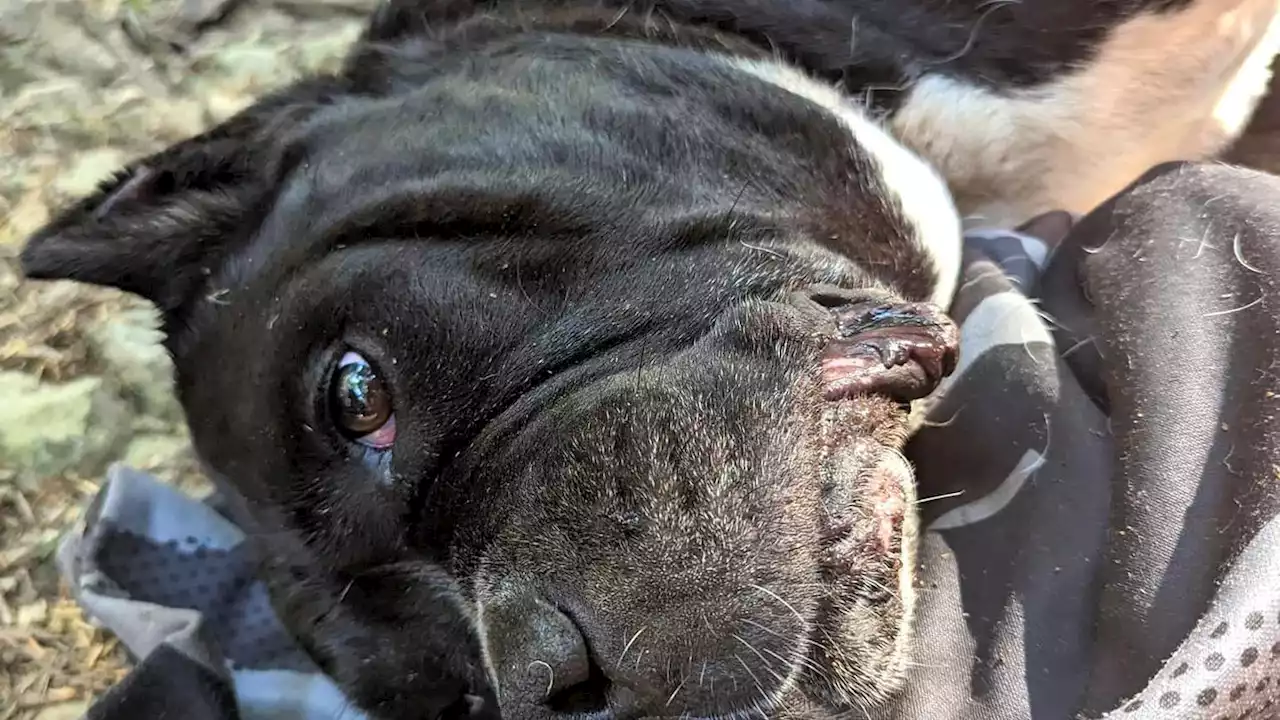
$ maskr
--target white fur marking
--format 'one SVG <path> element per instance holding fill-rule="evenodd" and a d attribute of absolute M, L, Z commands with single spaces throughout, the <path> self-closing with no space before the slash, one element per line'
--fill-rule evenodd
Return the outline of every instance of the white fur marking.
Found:
<path fill-rule="evenodd" d="M 811 102 L 828 111 L 849 130 L 860 147 L 868 153 L 878 166 L 882 182 L 896 201 L 901 212 L 914 231 L 913 239 L 932 260 L 939 277 L 931 300 L 942 307 L 948 307 L 958 283 L 961 257 L 961 229 L 959 217 L 950 193 L 941 176 L 921 158 L 896 140 L 866 114 L 849 98 L 832 86 L 816 80 L 789 66 L 771 61 L 731 59 L 733 65 Z"/>

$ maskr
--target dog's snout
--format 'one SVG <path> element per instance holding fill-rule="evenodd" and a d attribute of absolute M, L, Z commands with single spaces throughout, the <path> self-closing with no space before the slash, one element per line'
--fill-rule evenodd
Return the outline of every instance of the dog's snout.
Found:
<path fill-rule="evenodd" d="M 958 329 L 940 308 L 924 302 L 910 302 L 878 290 L 848 290 L 826 286 L 815 286 L 796 295 L 795 299 L 800 305 L 827 314 L 833 321 L 833 335 L 829 340 L 823 355 L 824 396 L 831 400 L 866 394 L 886 395 L 904 403 L 929 395 L 956 367 L 959 350 Z"/>
<path fill-rule="evenodd" d="M 617 622 L 591 610 L 587 622 L 542 599 L 500 603 L 489 611 L 489 630 L 503 716 L 547 719 L 590 716 L 624 719 L 631 718 L 690 715 L 716 718 L 764 704 L 784 690 L 796 651 L 807 643 L 793 617 L 773 616 L 768 610 L 755 618 L 725 617 L 715 610 L 746 608 L 721 598 L 714 608 L 690 602 L 667 613 L 651 614 L 646 623 Z M 762 587 L 751 601 L 769 605 L 781 599 Z"/>
<path fill-rule="evenodd" d="M 558 400 L 553 410 L 502 456 L 519 466 L 533 502 L 507 518 L 489 547 L 476 588 L 486 646 L 498 680 L 503 717 L 728 717 L 776 706 L 798 686 L 824 609 L 820 575 L 824 552 L 814 546 L 822 512 L 822 486 L 805 473 L 818 441 L 789 420 L 797 403 L 816 414 L 801 363 L 815 359 L 795 313 L 778 313 L 777 303 L 758 303 L 730 317 L 692 347 L 662 362 L 600 380 Z M 788 343 L 780 350 L 761 348 L 770 331 Z"/>

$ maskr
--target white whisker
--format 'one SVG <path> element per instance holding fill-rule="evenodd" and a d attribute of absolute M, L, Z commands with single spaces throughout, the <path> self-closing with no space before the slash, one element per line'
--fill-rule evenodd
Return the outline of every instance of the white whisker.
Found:
<path fill-rule="evenodd" d="M 732 637 L 743 645 L 761 659 L 764 666 L 765 670 L 775 677 L 779 682 L 785 682 L 785 678 L 776 672 L 772 667 L 771 663 L 765 658 L 763 654 L 748 642 L 737 634 L 733 634 Z"/>
<path fill-rule="evenodd" d="M 920 505 L 930 502 L 962 496 L 965 491 L 963 490 L 953 492 L 916 499 L 915 504 Z"/>
<path fill-rule="evenodd" d="M 539 665 L 546 667 L 549 674 L 549 678 L 545 697 L 550 698 L 554 685 L 554 670 L 550 664 L 541 660 L 535 660 L 526 667 L 526 670 L 531 670 L 534 666 Z"/>
<path fill-rule="evenodd" d="M 734 654 L 735 658 L 752 678 L 757 688 L 762 696 L 767 694 L 766 690 L 757 675 L 752 671 L 747 663 L 742 659 L 740 655 Z"/>
<path fill-rule="evenodd" d="M 789 603 L 775 592 L 759 585 L 752 584 L 751 587 L 772 597 L 793 613 L 801 623 L 802 627 L 807 627 L 808 623 L 804 616 Z"/>
<path fill-rule="evenodd" d="M 617 664 L 620 666 L 629 650 L 638 638 L 647 628 L 646 626 L 642 626 L 628 641 L 625 645 L 618 659 Z"/>

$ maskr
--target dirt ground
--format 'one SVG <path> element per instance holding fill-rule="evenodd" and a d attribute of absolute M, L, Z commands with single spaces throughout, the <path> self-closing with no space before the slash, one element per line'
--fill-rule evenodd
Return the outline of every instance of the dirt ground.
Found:
<path fill-rule="evenodd" d="M 0 291 L 0 718 L 78 719 L 90 701 L 128 671 L 128 659 L 114 640 L 87 622 L 59 582 L 52 560 L 58 537 L 76 521 L 110 462 L 123 459 L 198 493 L 203 485 L 190 455 L 180 410 L 172 398 L 168 360 L 155 344 L 154 316 L 146 305 L 113 292 L 63 283 L 22 283 L 16 261 L 21 240 L 67 200 L 83 194 L 123 162 L 194 133 L 244 106 L 252 97 L 303 72 L 333 65 L 357 31 L 373 0 L 0 0 Z"/>

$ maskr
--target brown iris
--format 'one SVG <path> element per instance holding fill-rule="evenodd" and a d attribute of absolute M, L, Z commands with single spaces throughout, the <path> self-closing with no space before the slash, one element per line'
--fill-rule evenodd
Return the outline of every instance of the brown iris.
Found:
<path fill-rule="evenodd" d="M 388 387 L 372 366 L 356 353 L 348 352 L 343 358 L 335 375 L 331 393 L 334 409 L 335 421 L 343 433 L 354 439 L 360 439 L 378 432 L 391 421 L 393 413 L 392 400 Z"/>

